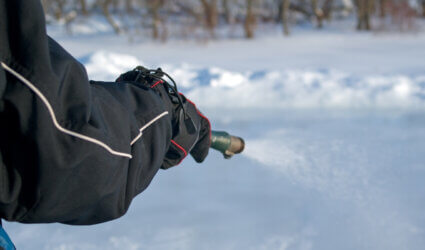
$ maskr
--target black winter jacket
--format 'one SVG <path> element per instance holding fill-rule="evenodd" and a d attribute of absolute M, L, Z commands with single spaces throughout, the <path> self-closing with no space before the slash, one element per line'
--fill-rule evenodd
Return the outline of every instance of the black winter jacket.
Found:
<path fill-rule="evenodd" d="M 100 82 L 89 82 L 85 68 L 52 39 L 46 35 L 44 16 L 40 0 L 0 0 L 0 190 L 0 217 L 7 220 L 28 223 L 38 223 L 59 222 L 69 224 L 94 224 L 117 218 L 126 212 L 133 198 L 147 187 L 160 167 L 170 143 L 171 133 L 171 121 L 168 109 L 153 90 L 128 83 Z"/>

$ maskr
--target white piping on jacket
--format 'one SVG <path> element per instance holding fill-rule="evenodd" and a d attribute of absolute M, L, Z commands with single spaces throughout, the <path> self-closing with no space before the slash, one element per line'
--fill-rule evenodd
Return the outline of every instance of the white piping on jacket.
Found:
<path fill-rule="evenodd" d="M 56 116 L 53 109 L 51 105 L 47 99 L 31 82 L 8 66 L 3 62 L 1 62 L 1 66 L 10 73 L 16 77 L 24 83 L 28 87 L 40 98 L 47 108 L 52 120 L 55 127 L 60 131 L 64 133 L 78 138 L 98 145 L 102 147 L 112 154 L 118 156 L 126 157 L 130 159 L 132 158 L 132 155 L 127 153 L 116 151 L 103 142 L 96 139 L 67 129 L 61 126 L 57 121 Z M 130 145 L 131 145 L 141 137 L 142 131 L 152 124 L 157 120 L 162 117 L 169 113 L 166 111 L 159 115 L 149 122 L 139 130 L 140 132 L 138 136 L 132 141 Z"/>
<path fill-rule="evenodd" d="M 131 141 L 130 145 L 132 145 L 142 136 L 143 132 L 143 130 L 144 130 L 159 119 L 168 114 L 168 111 L 166 111 L 162 113 L 157 116 L 149 122 L 143 126 L 143 127 L 139 129 L 139 134 Z"/>

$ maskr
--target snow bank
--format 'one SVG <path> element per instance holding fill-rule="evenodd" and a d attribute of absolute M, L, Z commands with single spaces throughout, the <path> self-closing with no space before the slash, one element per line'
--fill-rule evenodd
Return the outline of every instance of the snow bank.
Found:
<path fill-rule="evenodd" d="M 98 80 L 113 81 L 121 74 L 136 67 L 138 65 L 144 64 L 133 56 L 114 53 L 107 52 L 103 51 L 99 51 L 88 55 L 79 59 L 84 64 L 89 75 L 91 79 Z"/>
<path fill-rule="evenodd" d="M 251 71 L 239 72 L 222 69 L 217 67 L 203 68 L 188 64 L 179 65 L 159 65 L 174 78 L 182 91 L 204 108 L 256 108 L 301 109 L 321 108 L 342 109 L 352 108 L 367 109 L 393 108 L 412 109 L 425 109 L 425 75 L 410 76 L 406 75 L 372 75 L 359 77 L 349 73 L 330 69 L 322 70 L 298 70 L 286 69 L 279 71 L 274 70 L 268 71 Z M 80 59 L 86 66 L 91 79 L 112 80 L 123 72 L 143 63 L 139 59 L 131 55 L 117 54 L 102 51 L 98 51 Z"/>

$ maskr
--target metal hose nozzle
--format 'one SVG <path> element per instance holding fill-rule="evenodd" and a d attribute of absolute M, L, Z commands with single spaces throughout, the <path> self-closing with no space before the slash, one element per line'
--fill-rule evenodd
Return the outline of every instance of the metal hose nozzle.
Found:
<path fill-rule="evenodd" d="M 228 159 L 230 158 L 235 154 L 241 153 L 244 149 L 245 145 L 245 143 L 243 139 L 239 137 L 233 136 L 226 132 L 222 131 L 212 131 L 211 144 L 211 148 L 215 149 L 223 153 L 224 158 Z"/>

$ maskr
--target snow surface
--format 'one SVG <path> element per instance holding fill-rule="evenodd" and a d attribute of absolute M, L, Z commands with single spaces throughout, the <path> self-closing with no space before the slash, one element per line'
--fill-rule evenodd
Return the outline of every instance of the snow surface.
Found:
<path fill-rule="evenodd" d="M 309 249 L 337 250 L 344 249 L 420 250 L 425 248 L 425 145 L 425 34 L 398 34 L 376 35 L 329 29 L 324 31 L 300 31 L 289 38 L 267 37 L 251 41 L 219 41 L 207 44 L 172 42 L 165 44 L 128 44 L 125 38 L 104 34 L 68 37 L 57 34 L 59 41 L 86 66 L 91 78 L 99 80 L 113 80 L 122 72 L 141 64 L 151 67 L 161 67 L 175 78 L 180 88 L 211 119 L 214 129 L 227 131 L 246 138 L 246 151 L 230 160 L 224 160 L 220 154 L 213 150 L 202 166 L 189 159 L 176 168 L 159 172 L 148 189 L 134 200 L 128 213 L 120 219 L 99 225 L 78 227 L 58 224 L 36 225 L 5 223 L 5 227 L 19 249 L 53 249 L 57 250 L 86 249 Z"/>

